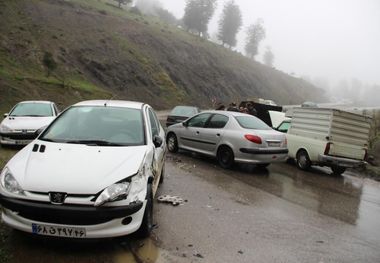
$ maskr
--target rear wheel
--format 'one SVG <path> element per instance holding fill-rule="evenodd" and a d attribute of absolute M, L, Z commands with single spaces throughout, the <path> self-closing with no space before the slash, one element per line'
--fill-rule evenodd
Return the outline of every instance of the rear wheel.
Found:
<path fill-rule="evenodd" d="M 264 169 L 268 167 L 270 164 L 271 163 L 263 163 L 255 165 L 260 169 Z"/>
<path fill-rule="evenodd" d="M 333 170 L 333 174 L 339 176 L 343 174 L 346 170 L 346 168 L 337 166 L 332 166 L 334 167 L 331 167 L 332 172 Z"/>
<path fill-rule="evenodd" d="M 152 188 L 151 184 L 148 184 L 147 195 L 147 201 L 144 214 L 142 223 L 137 233 L 138 237 L 145 238 L 150 236 L 153 226 L 153 197 Z"/>
<path fill-rule="evenodd" d="M 178 141 L 176 135 L 173 133 L 169 133 L 167 136 L 167 145 L 168 149 L 171 153 L 175 153 L 178 152 Z"/>
<path fill-rule="evenodd" d="M 302 170 L 306 170 L 310 169 L 311 165 L 311 162 L 307 152 L 304 150 L 300 150 L 297 154 L 296 161 L 297 167 Z"/>
<path fill-rule="evenodd" d="M 229 169 L 233 166 L 234 162 L 234 154 L 232 150 L 232 149 L 227 146 L 221 146 L 218 150 L 217 155 L 217 159 L 220 166 L 225 169 Z"/>

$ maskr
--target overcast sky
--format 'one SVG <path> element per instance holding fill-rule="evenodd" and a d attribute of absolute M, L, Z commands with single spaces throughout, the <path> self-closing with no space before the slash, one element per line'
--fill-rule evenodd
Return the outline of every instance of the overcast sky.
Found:
<path fill-rule="evenodd" d="M 298 76 L 308 75 L 313 78 L 320 77 L 326 77 L 332 82 L 336 82 L 342 79 L 348 79 L 357 78 L 369 84 L 380 84 L 380 0 L 234 0 L 241 8 L 243 15 L 243 28 L 239 34 L 239 50 L 243 50 L 246 26 L 255 22 L 257 18 L 262 18 L 268 35 L 261 45 L 260 52 L 256 60 L 262 60 L 262 55 L 266 46 L 271 46 L 275 56 L 274 67 L 289 73 L 293 72 Z M 165 7 L 178 17 L 182 17 L 184 12 L 185 0 L 161 0 Z M 217 30 L 217 23 L 225 0 L 218 0 L 218 9 L 209 27 L 209 35 L 214 35 Z"/>

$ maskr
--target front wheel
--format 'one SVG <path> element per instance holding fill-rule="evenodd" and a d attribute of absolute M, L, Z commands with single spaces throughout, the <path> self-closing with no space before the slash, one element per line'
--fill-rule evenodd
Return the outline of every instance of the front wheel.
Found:
<path fill-rule="evenodd" d="M 346 168 L 337 166 L 332 166 L 334 167 L 331 167 L 332 172 L 333 170 L 333 174 L 339 176 L 343 174 L 346 170 Z"/>
<path fill-rule="evenodd" d="M 217 159 L 220 166 L 225 169 L 229 169 L 233 166 L 234 162 L 234 154 L 232 150 L 232 149 L 227 146 L 223 146 L 221 147 L 220 147 L 217 153 Z"/>
<path fill-rule="evenodd" d="M 147 194 L 147 201 L 143 218 L 142 223 L 137 233 L 138 237 L 145 238 L 150 236 L 153 226 L 153 197 L 152 188 L 151 184 L 148 185 Z"/>
<path fill-rule="evenodd" d="M 178 141 L 176 135 L 173 133 L 169 133 L 167 136 L 167 145 L 169 152 L 174 153 L 178 152 Z"/>
<path fill-rule="evenodd" d="M 300 150 L 297 154 L 296 161 L 297 167 L 302 170 L 309 170 L 311 166 L 311 162 L 307 152 L 304 150 Z"/>

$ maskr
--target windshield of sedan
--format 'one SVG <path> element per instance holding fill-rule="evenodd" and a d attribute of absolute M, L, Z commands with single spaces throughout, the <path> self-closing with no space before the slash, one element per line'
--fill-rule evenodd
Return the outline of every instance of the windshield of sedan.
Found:
<path fill-rule="evenodd" d="M 142 110 L 121 107 L 89 106 L 74 106 L 62 113 L 42 135 L 39 139 L 54 142 L 92 145 L 103 146 L 136 146 L 145 144 L 145 140 Z"/>
<path fill-rule="evenodd" d="M 28 117 L 26 116 L 33 117 L 46 117 L 53 116 L 53 112 L 50 104 L 48 103 L 21 103 L 16 105 L 12 111 L 11 110 L 10 116 L 16 117 L 21 116 Z"/>
<path fill-rule="evenodd" d="M 172 111 L 170 115 L 173 116 L 181 116 L 190 117 L 198 113 L 197 108 L 188 106 L 176 106 Z"/>
<path fill-rule="evenodd" d="M 247 115 L 248 116 L 236 116 L 235 118 L 241 127 L 246 129 L 265 130 L 270 130 L 271 128 L 269 126 L 259 119 L 255 117 Z"/>

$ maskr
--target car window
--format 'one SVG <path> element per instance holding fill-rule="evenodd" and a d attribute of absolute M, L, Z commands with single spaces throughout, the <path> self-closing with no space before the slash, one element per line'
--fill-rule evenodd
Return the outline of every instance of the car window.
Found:
<path fill-rule="evenodd" d="M 235 118 L 241 127 L 247 129 L 266 130 L 270 130 L 271 128 L 265 123 L 259 119 L 253 116 L 236 116 Z"/>
<path fill-rule="evenodd" d="M 207 128 L 224 128 L 227 123 L 229 119 L 227 116 L 219 114 L 214 114 L 216 115 L 213 115 L 209 122 L 208 121 Z"/>
<path fill-rule="evenodd" d="M 83 106 L 73 106 L 61 114 L 47 129 L 39 139 L 48 141 L 66 143 L 77 143 L 79 144 L 91 141 L 99 141 L 105 143 L 116 144 L 122 146 L 136 146 L 145 144 L 145 135 L 141 110 L 137 109 L 117 107 Z"/>
<path fill-rule="evenodd" d="M 196 107 L 182 106 L 177 106 L 171 111 L 170 115 L 173 116 L 181 116 L 190 117 L 198 113 L 198 109 Z"/>
<path fill-rule="evenodd" d="M 198 115 L 192 118 L 188 121 L 188 127 L 204 127 L 207 121 L 211 115 L 210 113 L 204 113 L 199 115 Z"/>
<path fill-rule="evenodd" d="M 38 117 L 42 117 L 53 116 L 53 113 L 51 105 L 47 103 L 21 103 L 15 106 L 15 107 L 10 114 L 10 116 L 25 116 Z"/>
<path fill-rule="evenodd" d="M 289 122 L 283 122 L 278 128 L 278 130 L 283 132 L 287 132 L 290 127 L 291 123 Z"/>
<path fill-rule="evenodd" d="M 151 126 L 152 139 L 155 137 L 153 136 L 159 135 L 159 130 L 158 121 L 155 115 L 151 109 L 148 110 L 149 114 L 149 118 Z"/>

